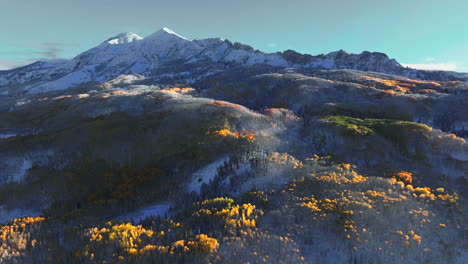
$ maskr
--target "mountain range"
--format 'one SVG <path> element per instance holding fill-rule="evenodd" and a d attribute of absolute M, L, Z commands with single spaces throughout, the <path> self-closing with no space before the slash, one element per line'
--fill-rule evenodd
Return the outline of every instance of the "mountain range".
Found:
<path fill-rule="evenodd" d="M 30 92 L 35 93 L 53 90 L 59 90 L 77 86 L 87 83 L 101 83 L 125 74 L 138 74 L 158 79 L 175 75 L 183 76 L 184 81 L 190 83 L 223 70 L 239 65 L 247 66 L 257 64 L 263 64 L 276 67 L 286 68 L 323 69 L 350 69 L 383 73 L 424 80 L 436 80 L 443 81 L 466 80 L 466 76 L 456 73 L 437 71 L 426 71 L 411 69 L 403 66 L 383 53 L 366 51 L 359 54 L 349 54 L 342 50 L 323 55 L 314 56 L 300 53 L 290 50 L 270 54 L 255 50 L 247 45 L 219 38 L 189 40 L 167 28 L 163 28 L 143 39 L 135 33 L 122 33 L 108 39 L 98 46 L 82 53 L 70 60 L 64 60 L 48 62 L 38 62 L 16 69 L 0 72 L 0 93 L 7 94 Z"/>

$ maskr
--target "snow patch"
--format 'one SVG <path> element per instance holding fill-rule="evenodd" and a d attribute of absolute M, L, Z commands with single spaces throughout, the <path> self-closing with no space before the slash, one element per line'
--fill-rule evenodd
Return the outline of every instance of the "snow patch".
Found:
<path fill-rule="evenodd" d="M 16 173 L 11 176 L 11 181 L 14 182 L 22 182 L 24 179 L 29 169 L 32 168 L 32 163 L 30 160 L 24 159 L 21 165 L 18 169 Z"/>
<path fill-rule="evenodd" d="M 239 164 L 239 167 L 235 170 L 234 175 L 239 175 L 247 172 L 251 170 L 252 167 L 250 163 L 243 163 Z"/>
<path fill-rule="evenodd" d="M 468 161 L 468 153 L 466 152 L 461 152 L 457 153 L 450 153 L 450 156 L 455 159 L 466 162 Z"/>
<path fill-rule="evenodd" d="M 185 41 L 190 41 L 190 40 L 176 33 L 168 28 L 164 27 L 163 28 L 152 34 L 146 37 L 145 40 L 161 40 L 166 39 L 169 37 L 174 37 L 180 39 L 187 40 Z"/>
<path fill-rule="evenodd" d="M 128 85 L 132 84 L 137 81 L 144 80 L 145 78 L 144 76 L 136 74 L 133 74 L 129 75 L 121 75 L 107 82 L 112 85 L 119 85 L 121 84 Z"/>
<path fill-rule="evenodd" d="M 61 78 L 54 81 L 48 82 L 43 85 L 41 85 L 32 89 L 31 90 L 32 93 L 37 93 L 50 91 L 66 89 L 79 84 L 90 81 L 91 77 L 90 72 L 86 72 L 85 69 L 81 71 L 72 72 L 69 74 Z"/>
<path fill-rule="evenodd" d="M 38 210 L 30 209 L 21 209 L 17 208 L 9 210 L 8 209 L 4 209 L 3 206 L 0 206 L 0 224 L 3 224 L 13 219 L 23 217 L 36 217 L 40 215 L 42 213 Z"/>
<path fill-rule="evenodd" d="M 0 139 L 4 138 L 8 138 L 17 136 L 17 134 L 0 134 Z"/>
<path fill-rule="evenodd" d="M 178 34 L 170 29 L 166 27 L 164 27 L 160 30 L 163 31 L 169 34 L 174 35 L 178 37 L 183 39 L 188 40 L 188 39 Z"/>
<path fill-rule="evenodd" d="M 252 169 L 252 167 L 250 163 L 241 163 L 235 171 L 220 182 L 220 185 L 224 187 L 225 188 L 229 188 L 230 184 L 230 179 L 236 176 L 238 176 L 246 173 Z"/>
<path fill-rule="evenodd" d="M 199 194 L 201 190 L 201 188 L 204 183 L 209 184 L 214 178 L 217 174 L 218 170 L 219 167 L 223 166 L 225 162 L 229 161 L 229 157 L 224 157 L 222 158 L 217 160 L 207 165 L 193 174 L 192 176 L 192 180 L 189 184 L 188 189 L 187 187 L 188 192 L 195 192 Z"/>
<path fill-rule="evenodd" d="M 113 45 L 120 44 L 124 44 L 129 43 L 135 41 L 142 40 L 143 38 L 136 34 L 132 32 L 127 32 L 129 33 L 123 33 L 116 35 L 116 36 L 105 41 L 105 43 Z"/>
<path fill-rule="evenodd" d="M 168 213 L 169 209 L 173 206 L 173 204 L 169 202 L 165 202 L 163 203 L 159 203 L 148 206 L 136 211 L 123 216 L 117 218 L 116 220 L 133 220 L 138 223 L 139 222 L 148 217 L 153 216 L 165 217 L 165 216 L 169 217 Z"/>
<path fill-rule="evenodd" d="M 251 178 L 244 181 L 236 190 L 235 194 L 241 194 L 250 190 L 253 188 L 264 189 L 275 189 L 282 186 L 292 179 L 293 175 L 287 174 L 284 173 L 286 167 L 278 166 L 275 164 L 268 164 L 269 168 L 267 169 L 268 173 L 260 174 L 256 174 L 255 178 Z"/>

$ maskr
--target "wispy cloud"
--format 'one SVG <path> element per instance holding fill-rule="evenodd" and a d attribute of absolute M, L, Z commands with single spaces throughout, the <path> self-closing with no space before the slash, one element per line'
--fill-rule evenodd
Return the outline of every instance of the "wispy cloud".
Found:
<path fill-rule="evenodd" d="M 428 57 L 424 59 L 426 62 L 431 62 L 436 60 L 436 59 L 432 57 Z"/>
<path fill-rule="evenodd" d="M 42 42 L 38 43 L 18 43 L 11 46 L 15 47 L 23 50 L 18 51 L 24 51 L 24 49 L 32 55 L 40 57 L 38 59 L 53 60 L 59 58 L 59 54 L 64 51 L 65 47 L 70 46 L 76 46 L 76 44 L 71 44 L 55 42 Z"/>
<path fill-rule="evenodd" d="M 435 58 L 429 57 L 430 58 L 425 58 L 423 63 L 404 63 L 401 65 L 411 68 L 420 70 L 439 71 L 455 71 L 459 69 L 460 67 L 460 63 L 454 62 L 453 61 L 449 62 L 437 62 Z"/>
<path fill-rule="evenodd" d="M 269 43 L 268 42 L 267 47 L 272 48 L 273 48 L 277 47 L 277 44 L 275 43 Z"/>
<path fill-rule="evenodd" d="M 34 62 L 36 60 L 0 60 L 0 70 L 7 70 L 23 66 Z"/>
<path fill-rule="evenodd" d="M 401 64 L 404 66 L 411 68 L 423 70 L 433 70 L 452 71 L 456 71 L 458 68 L 458 63 L 454 62 L 446 62 L 444 63 L 430 63 L 410 64 Z"/>
<path fill-rule="evenodd" d="M 0 70 L 4 70 L 11 69 L 22 66 L 32 63 L 36 61 L 47 61 L 59 59 L 63 58 L 60 54 L 64 51 L 66 47 L 77 46 L 77 44 L 64 43 L 54 42 L 35 42 L 31 43 L 17 43 L 9 45 L 15 49 L 8 51 L 0 51 L 0 55 L 5 55 L 8 57 L 19 58 L 17 59 L 0 60 Z"/>
<path fill-rule="evenodd" d="M 415 69 L 424 70 L 430 70 L 453 71 L 467 71 L 468 67 L 468 65 L 461 60 L 463 59 L 457 60 L 441 60 L 437 58 L 433 57 L 427 57 L 415 63 L 402 63 L 403 66 Z"/>

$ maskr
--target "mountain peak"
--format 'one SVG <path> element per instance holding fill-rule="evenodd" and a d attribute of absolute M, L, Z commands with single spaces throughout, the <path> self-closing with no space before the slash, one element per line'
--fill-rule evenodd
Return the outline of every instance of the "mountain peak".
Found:
<path fill-rule="evenodd" d="M 104 43 L 109 44 L 113 44 L 111 45 L 118 44 L 123 44 L 128 43 L 139 40 L 142 40 L 143 38 L 136 34 L 132 32 L 127 32 L 125 33 L 121 33 L 104 41 Z"/>
<path fill-rule="evenodd" d="M 166 27 L 163 27 L 163 28 L 146 37 L 145 39 L 160 39 L 175 38 L 182 39 L 187 41 L 191 41 L 190 40 L 178 34 L 170 29 Z"/>

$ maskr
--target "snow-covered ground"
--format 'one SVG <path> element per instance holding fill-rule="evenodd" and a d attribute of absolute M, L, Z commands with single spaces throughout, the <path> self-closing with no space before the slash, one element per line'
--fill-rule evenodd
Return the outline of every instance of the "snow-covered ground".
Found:
<path fill-rule="evenodd" d="M 0 184 L 12 182 L 22 182 L 25 178 L 29 169 L 32 167 L 32 161 L 28 159 L 19 157 L 21 158 L 15 159 L 6 159 L 0 160 Z"/>
<path fill-rule="evenodd" d="M 132 220 L 138 223 L 139 222 L 144 219 L 151 216 L 170 217 L 168 213 L 169 209 L 173 206 L 173 204 L 169 202 L 161 202 L 163 203 L 159 203 L 151 205 L 150 205 L 141 209 L 116 218 L 116 220 L 122 221 L 125 220 Z"/>
<path fill-rule="evenodd" d="M 104 42 L 105 43 L 113 45 L 119 44 L 123 44 L 128 43 L 135 41 L 142 40 L 143 38 L 132 32 L 127 32 L 129 33 L 121 33 L 111 38 Z"/>
<path fill-rule="evenodd" d="M 192 175 L 192 180 L 189 184 L 187 188 L 188 192 L 193 192 L 200 193 L 203 183 L 209 184 L 211 180 L 213 180 L 217 174 L 219 166 L 220 168 L 225 162 L 229 161 L 229 157 L 223 157 L 207 165 L 196 172 Z"/>
<path fill-rule="evenodd" d="M 244 181 L 236 190 L 235 194 L 241 194 L 249 191 L 253 188 L 264 189 L 272 188 L 274 189 L 282 186 L 286 183 L 291 180 L 293 175 L 285 174 L 284 172 L 285 168 L 281 166 L 277 166 L 277 164 L 269 164 L 268 173 L 264 174 L 256 174 L 254 178 L 250 178 Z"/>
<path fill-rule="evenodd" d="M 32 163 L 30 160 L 24 159 L 21 166 L 19 168 L 15 174 L 13 174 L 12 179 L 13 182 L 19 182 L 23 181 L 25 176 L 26 176 L 28 170 L 32 167 Z"/>
<path fill-rule="evenodd" d="M 228 188 L 230 184 L 230 179 L 238 175 L 241 175 L 250 171 L 252 167 L 250 163 L 241 163 L 237 169 L 235 169 L 234 173 L 230 175 L 229 175 L 222 181 L 221 182 L 221 186 Z"/>
<path fill-rule="evenodd" d="M 6 222 L 16 218 L 25 217 L 35 217 L 40 215 L 41 214 L 40 210 L 28 209 L 16 209 L 8 210 L 3 208 L 3 206 L 0 206 L 0 224 L 4 224 Z"/>
<path fill-rule="evenodd" d="M 34 166 L 49 166 L 51 161 L 54 160 L 54 168 L 63 168 L 68 162 L 63 159 L 60 155 L 55 153 L 51 148 L 47 150 L 37 151 L 32 151 L 25 155 L 21 153 L 14 155 L 7 156 L 5 155 L 0 158 L 0 184 L 12 182 L 22 183 L 28 175 L 28 171 Z"/>
<path fill-rule="evenodd" d="M 0 139 L 4 138 L 8 138 L 16 136 L 18 134 L 0 134 Z"/>
<path fill-rule="evenodd" d="M 461 152 L 459 153 L 451 153 L 450 156 L 455 159 L 466 162 L 468 161 L 468 153 L 464 152 L 466 153 Z"/>

